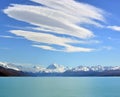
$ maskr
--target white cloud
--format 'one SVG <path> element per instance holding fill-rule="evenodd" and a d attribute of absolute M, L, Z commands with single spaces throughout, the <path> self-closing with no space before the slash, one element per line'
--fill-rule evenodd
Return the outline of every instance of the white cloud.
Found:
<path fill-rule="evenodd" d="M 32 45 L 32 46 L 41 48 L 47 50 L 57 51 L 72 52 L 89 52 L 94 50 L 90 48 L 83 48 L 70 45 L 72 43 L 76 44 L 80 42 L 79 41 L 74 39 L 69 38 L 59 37 L 54 35 L 43 33 L 34 32 L 19 30 L 11 30 L 10 32 L 18 36 L 20 36 L 24 37 L 24 38 L 29 40 L 32 41 L 40 43 L 43 43 L 51 45 L 55 45 L 63 47 L 62 51 L 61 49 L 56 49 L 51 46 L 41 45 Z"/>
<path fill-rule="evenodd" d="M 79 41 L 71 39 L 72 38 L 68 38 L 58 37 L 54 35 L 50 34 L 43 33 L 33 32 L 21 30 L 11 30 L 10 32 L 19 36 L 23 36 L 24 38 L 32 41 L 44 43 L 51 44 L 59 45 L 64 46 L 66 42 L 67 43 L 79 43 Z"/>
<path fill-rule="evenodd" d="M 4 35 L 0 35 L 0 38 L 4 38 L 11 39 L 24 39 L 21 37 L 17 37 Z"/>
<path fill-rule="evenodd" d="M 5 13 L 9 16 L 18 20 L 26 22 L 36 26 L 42 27 L 42 28 L 51 30 L 52 33 L 64 34 L 73 36 L 81 38 L 87 38 L 92 37 L 94 36 L 92 32 L 89 30 L 85 28 L 79 26 L 71 22 L 73 19 L 73 18 L 66 14 L 62 12 L 59 12 L 59 11 L 47 8 L 35 6 L 25 5 L 13 5 L 13 7 L 9 7 L 9 8 L 4 10 Z M 51 15 L 50 14 L 51 12 L 55 14 Z M 86 21 L 85 19 L 84 21 Z"/>
<path fill-rule="evenodd" d="M 111 29 L 115 31 L 120 31 L 120 26 L 108 26 L 107 28 Z"/>
<path fill-rule="evenodd" d="M 114 49 L 114 47 L 110 46 L 100 46 L 102 47 L 98 47 L 100 48 L 95 50 L 98 51 L 104 51 L 102 50 L 107 51 L 105 50 L 110 51 Z"/>
<path fill-rule="evenodd" d="M 31 46 L 36 47 L 47 50 L 55 51 L 68 52 L 90 52 L 94 50 L 95 49 L 87 48 L 77 47 L 69 45 L 66 45 L 64 49 L 56 49 L 50 46 L 42 45 L 33 45 Z"/>
<path fill-rule="evenodd" d="M 15 38 L 12 36 L 0 35 L 1 38 Z"/>
<path fill-rule="evenodd" d="M 102 27 L 104 25 L 100 24 L 100 21 L 105 23 L 104 12 L 104 11 L 91 5 L 83 3 L 78 3 L 77 1 L 73 0 L 30 0 L 30 1 L 38 3 L 43 5 L 44 6 L 26 5 L 16 4 L 12 4 L 7 8 L 3 10 L 5 14 L 12 18 L 20 21 L 25 22 L 32 25 L 34 27 L 31 27 L 34 31 L 14 30 L 11 31 L 12 33 L 25 38 L 26 39 L 37 42 L 48 44 L 46 45 L 34 45 L 32 46 L 37 47 L 48 50 L 60 51 L 71 52 L 79 52 L 77 51 L 84 52 L 89 52 L 93 50 L 93 49 L 73 46 L 70 44 L 74 44 L 76 43 L 81 44 L 81 43 L 85 44 L 90 43 L 98 43 L 98 41 L 87 41 L 84 39 L 89 39 L 95 36 L 95 34 L 90 30 L 80 25 L 83 24 L 89 24 L 94 25 L 98 27 Z M 62 46 L 65 48 L 63 50 L 59 50 L 51 46 L 47 46 L 49 45 L 57 45 Z M 63 35 L 67 35 L 69 38 L 60 37 L 62 36 Z M 79 39 L 77 40 L 73 39 L 70 37 L 76 37 Z M 61 36 L 54 36 L 57 35 L 60 34 Z M 81 38 L 84 41 L 80 41 Z M 46 33 L 49 32 L 49 34 Z M 52 34 L 54 33 L 55 35 Z"/>
<path fill-rule="evenodd" d="M 82 3 L 78 3 L 73 0 L 69 0 L 69 2 L 64 0 L 59 1 L 51 0 L 32 0 L 32 1 L 43 4 L 47 6 L 49 6 L 48 7 L 40 6 L 25 5 L 21 5 L 15 4 L 11 6 L 4 10 L 5 13 L 9 16 L 15 19 L 29 23 L 43 28 L 45 29 L 46 28 L 50 30 L 51 30 L 51 32 L 62 34 L 65 34 L 81 38 L 84 38 L 93 37 L 94 35 L 91 31 L 83 27 L 77 25 L 77 23 L 84 24 L 82 23 L 89 24 L 101 25 L 97 22 L 93 20 L 97 19 L 96 20 L 104 21 L 103 12 L 103 11 L 90 5 Z M 50 7 L 53 7 L 51 8 L 47 8 Z M 80 10 L 75 10 L 78 9 Z M 55 4 L 57 5 L 54 5 Z"/>
<path fill-rule="evenodd" d="M 100 20 L 104 21 L 104 17 L 101 15 L 104 13 L 103 10 L 97 8 L 88 4 L 83 3 L 79 3 L 74 0 L 68 0 L 70 1 L 63 0 L 57 1 L 59 0 L 31 0 L 31 1 L 39 3 L 49 7 L 55 9 L 59 11 L 59 10 L 68 14 L 72 16 L 75 16 L 77 19 L 77 17 L 88 18 Z M 78 20 L 81 21 L 79 18 L 77 21 L 78 23 Z M 84 20 L 83 22 L 85 22 Z"/>
<path fill-rule="evenodd" d="M 33 45 L 31 46 L 41 48 L 46 50 L 57 51 L 56 49 L 50 46 L 42 45 Z"/>
<path fill-rule="evenodd" d="M 63 51 L 66 52 L 90 52 L 95 50 L 90 48 L 77 47 L 69 45 L 67 46 L 66 47 Z"/>
<path fill-rule="evenodd" d="M 114 48 L 110 46 L 103 46 L 102 49 L 111 50 Z"/>

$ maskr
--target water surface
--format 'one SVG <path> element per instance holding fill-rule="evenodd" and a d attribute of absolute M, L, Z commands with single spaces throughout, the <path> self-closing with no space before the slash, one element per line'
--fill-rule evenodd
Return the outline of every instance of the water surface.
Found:
<path fill-rule="evenodd" d="M 118 77 L 81 77 L 19 77 L 1 77 L 0 80 L 0 97 L 120 97 L 120 78 Z"/>

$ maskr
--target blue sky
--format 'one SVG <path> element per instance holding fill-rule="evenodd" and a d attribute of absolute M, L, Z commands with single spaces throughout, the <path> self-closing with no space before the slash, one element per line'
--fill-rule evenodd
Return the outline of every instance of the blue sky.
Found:
<path fill-rule="evenodd" d="M 120 20 L 119 18 L 120 14 L 119 10 L 120 6 L 119 7 L 120 1 L 118 0 L 109 0 L 111 1 L 105 0 L 9 0 L 3 1 L 5 0 L 0 0 L 0 61 L 15 63 L 22 64 L 26 64 L 28 65 L 35 64 L 46 66 L 52 63 L 55 63 L 67 66 L 88 65 L 86 66 L 93 65 L 109 65 L 113 66 L 116 65 L 120 65 L 119 61 L 120 59 Z"/>

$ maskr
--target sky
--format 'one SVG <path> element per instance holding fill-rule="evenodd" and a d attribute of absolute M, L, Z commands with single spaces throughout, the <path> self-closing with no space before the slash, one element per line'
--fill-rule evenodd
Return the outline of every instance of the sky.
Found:
<path fill-rule="evenodd" d="M 113 66 L 120 65 L 120 18 L 119 20 L 120 13 L 119 8 L 120 0 L 0 0 L 0 61 L 5 62 L 9 62 L 18 64 L 31 65 L 41 65 L 46 66 L 52 63 L 55 63 L 66 66 L 71 66 L 71 67 L 80 65 L 87 66 L 101 65 L 104 66 Z"/>

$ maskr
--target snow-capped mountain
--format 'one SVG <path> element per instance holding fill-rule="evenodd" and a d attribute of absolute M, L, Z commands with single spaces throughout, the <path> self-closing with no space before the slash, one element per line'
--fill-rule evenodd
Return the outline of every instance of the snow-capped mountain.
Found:
<path fill-rule="evenodd" d="M 33 71 L 36 72 L 45 72 L 46 70 L 47 69 L 41 66 L 33 66 Z"/>
<path fill-rule="evenodd" d="M 66 67 L 65 67 L 61 65 L 55 64 L 55 63 L 50 65 L 46 68 L 46 72 L 52 72 L 50 73 L 55 72 L 60 72 L 61 73 L 66 71 Z"/>
<path fill-rule="evenodd" d="M 54 64 L 49 65 L 47 68 L 48 69 L 56 69 L 60 67 L 60 65 L 54 63 Z"/>
<path fill-rule="evenodd" d="M 71 69 L 71 71 L 75 72 L 80 71 L 89 71 L 91 69 L 89 67 L 85 66 L 78 66 L 76 67 Z"/>
<path fill-rule="evenodd" d="M 15 70 L 20 71 L 18 67 L 16 65 L 9 63 L 4 62 L 0 62 L 0 66 L 6 68 Z"/>
<path fill-rule="evenodd" d="M 21 65 L 16 65 L 9 63 L 4 62 L 0 62 L 0 66 L 6 68 L 13 69 L 14 70 L 26 72 L 30 72 L 35 73 L 39 72 L 43 73 L 41 72 L 50 73 L 56 73 L 54 72 L 59 73 L 60 72 L 61 73 L 65 71 L 66 69 L 64 66 L 56 64 L 52 64 L 47 67 L 47 68 L 40 66 L 35 66 L 31 67 L 21 66 L 23 65 L 19 66 Z"/>
<path fill-rule="evenodd" d="M 87 72 L 92 71 L 96 72 L 100 72 L 114 70 L 120 70 L 120 66 L 103 66 L 99 65 L 95 66 L 79 66 L 72 68 L 65 67 L 61 65 L 56 64 L 52 64 L 47 67 L 46 68 L 38 65 L 37 66 L 29 67 L 24 66 L 20 65 L 17 65 L 9 63 L 4 62 L 0 62 L 0 66 L 8 69 L 12 69 L 18 71 L 28 72 L 35 73 L 63 73 L 67 71 L 74 72 L 82 72 L 80 71 Z"/>
<path fill-rule="evenodd" d="M 112 67 L 112 70 L 120 70 L 120 66 L 114 66 L 116 67 Z"/>
<path fill-rule="evenodd" d="M 120 66 L 104 66 L 99 65 L 95 66 L 79 66 L 72 69 L 70 70 L 75 71 L 77 72 L 78 71 L 94 71 L 99 72 L 111 70 L 120 70 Z"/>

